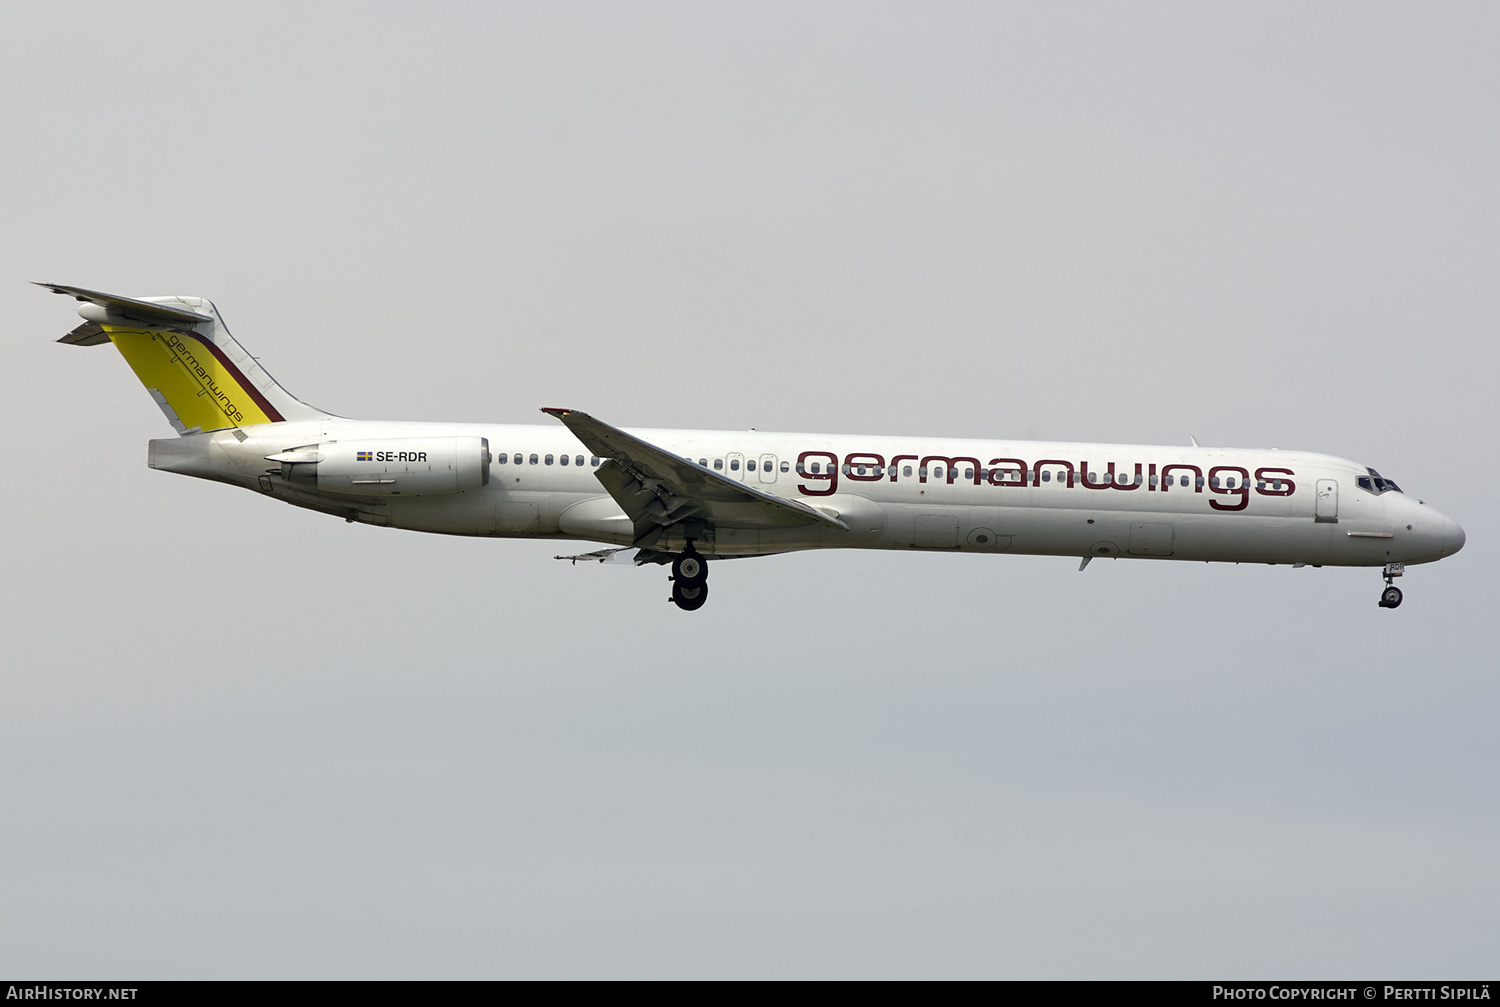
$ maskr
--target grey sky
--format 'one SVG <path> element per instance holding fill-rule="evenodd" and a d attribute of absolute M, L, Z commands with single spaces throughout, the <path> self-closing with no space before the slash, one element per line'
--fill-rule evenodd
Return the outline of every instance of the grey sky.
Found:
<path fill-rule="evenodd" d="M 443 5 L 83 5 L 10 10 L 0 36 L 3 355 L 11 466 L 4 515 L 6 669 L 0 677 L 0 967 L 47 976 L 1475 976 L 1493 971 L 1500 939 L 1494 588 L 1500 75 L 1494 5 Z M 56 346 L 73 309 L 26 280 L 214 298 L 238 337 L 300 398 L 347 416 L 544 422 L 537 406 L 580 407 L 616 424 L 1295 446 L 1362 460 L 1465 525 L 1466 550 L 1408 575 L 1399 612 L 1377 610 L 1377 572 L 1069 560 L 833 552 L 718 565 L 712 604 L 691 616 L 668 605 L 663 571 L 566 567 L 551 544 L 427 537 L 347 524 L 144 467 L 145 441 L 171 432 L 117 353 Z"/>

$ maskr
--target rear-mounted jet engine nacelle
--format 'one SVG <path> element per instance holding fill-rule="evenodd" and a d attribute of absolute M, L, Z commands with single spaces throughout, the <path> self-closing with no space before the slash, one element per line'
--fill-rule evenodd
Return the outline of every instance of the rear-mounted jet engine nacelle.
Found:
<path fill-rule="evenodd" d="M 324 442 L 267 456 L 269 460 L 281 463 L 281 475 L 293 484 L 314 485 L 319 491 L 356 496 L 435 495 L 477 489 L 489 483 L 491 455 L 486 437 L 437 437 L 334 441 Z"/>

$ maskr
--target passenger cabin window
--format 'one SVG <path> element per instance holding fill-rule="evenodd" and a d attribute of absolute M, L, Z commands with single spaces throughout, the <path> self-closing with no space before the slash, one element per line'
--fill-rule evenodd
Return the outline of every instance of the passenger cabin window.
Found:
<path fill-rule="evenodd" d="M 591 465 L 596 467 L 600 465 L 601 461 L 598 456 L 591 456 Z"/>
<path fill-rule="evenodd" d="M 569 456 L 565 455 L 562 455 L 559 460 L 560 464 L 565 466 L 569 464 Z"/>
<path fill-rule="evenodd" d="M 757 470 L 757 464 L 756 460 L 752 459 L 747 461 L 746 466 L 747 470 L 752 472 Z"/>
<path fill-rule="evenodd" d="M 496 460 L 498 464 L 506 464 L 508 461 L 508 455 L 505 453 L 501 453 L 497 456 Z"/>
<path fill-rule="evenodd" d="M 786 473 L 790 471 L 790 464 L 786 461 L 781 461 L 780 464 L 780 470 L 782 473 Z"/>
<path fill-rule="evenodd" d="M 551 454 L 547 454 L 544 459 L 545 464 L 549 466 L 554 464 L 554 456 Z"/>
<path fill-rule="evenodd" d="M 713 462 L 713 468 L 716 470 L 722 470 L 723 466 L 723 459 L 715 459 Z"/>
<path fill-rule="evenodd" d="M 902 473 L 904 477 L 912 477 L 912 467 L 909 465 L 903 467 L 903 471 Z"/>
<path fill-rule="evenodd" d="M 537 454 L 531 454 L 529 460 L 529 464 L 535 465 L 539 463 L 539 458 Z"/>

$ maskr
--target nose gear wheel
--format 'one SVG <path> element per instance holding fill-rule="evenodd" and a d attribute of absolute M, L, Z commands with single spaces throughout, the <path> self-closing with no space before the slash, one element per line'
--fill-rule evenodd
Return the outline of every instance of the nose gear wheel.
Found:
<path fill-rule="evenodd" d="M 1392 609 L 1399 607 L 1403 599 L 1403 592 L 1393 584 L 1393 578 L 1404 575 L 1404 563 L 1388 563 L 1383 571 L 1386 585 L 1382 593 L 1378 607 Z"/>

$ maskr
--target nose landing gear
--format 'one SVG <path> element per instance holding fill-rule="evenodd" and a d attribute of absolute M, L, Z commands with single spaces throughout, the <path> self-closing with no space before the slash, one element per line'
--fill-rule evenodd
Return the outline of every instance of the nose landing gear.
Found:
<path fill-rule="evenodd" d="M 1386 586 L 1382 592 L 1379 607 L 1390 609 L 1399 607 L 1403 599 L 1403 592 L 1392 583 L 1393 578 L 1404 575 L 1404 563 L 1388 563 L 1384 569 L 1384 574 Z"/>
<path fill-rule="evenodd" d="M 685 611 L 695 611 L 706 603 L 708 592 L 707 581 L 708 563 L 689 545 L 687 551 L 674 557 L 672 564 L 672 602 Z"/>

